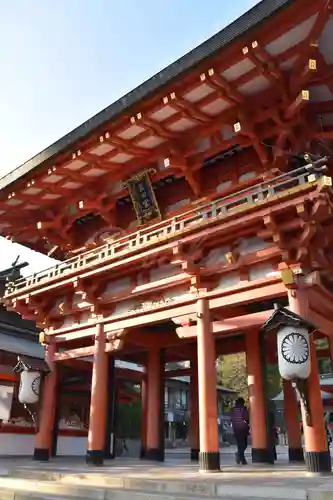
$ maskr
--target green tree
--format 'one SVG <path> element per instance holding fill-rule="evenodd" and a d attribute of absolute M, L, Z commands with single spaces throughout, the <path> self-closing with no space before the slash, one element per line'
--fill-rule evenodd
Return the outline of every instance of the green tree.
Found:
<path fill-rule="evenodd" d="M 282 383 L 280 375 L 277 364 L 268 364 L 266 368 L 266 381 L 267 397 L 271 399 L 275 397 L 282 389 Z"/>
<path fill-rule="evenodd" d="M 244 353 L 231 354 L 233 355 L 222 356 L 218 359 L 217 366 L 218 383 L 227 388 L 234 390 L 248 402 L 248 387 L 247 380 L 246 357 Z M 268 398 L 273 398 L 280 392 L 282 387 L 280 375 L 278 369 L 277 364 L 268 364 L 266 368 L 266 386 Z"/>
<path fill-rule="evenodd" d="M 128 403 L 118 403 L 116 407 L 116 434 L 117 438 L 122 439 L 139 439 L 141 435 L 141 403 L 139 400 L 138 402 Z"/>
<path fill-rule="evenodd" d="M 246 368 L 246 358 L 244 353 L 231 354 L 233 355 L 221 356 L 218 360 L 217 365 L 218 383 L 227 388 L 234 390 L 242 397 L 247 401 L 248 399 L 247 377 Z"/>

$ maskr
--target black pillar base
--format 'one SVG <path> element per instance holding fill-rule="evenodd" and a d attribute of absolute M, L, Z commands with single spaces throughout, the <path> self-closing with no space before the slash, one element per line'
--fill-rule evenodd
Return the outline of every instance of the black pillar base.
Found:
<path fill-rule="evenodd" d="M 145 447 L 141 447 L 140 452 L 140 459 L 144 459 L 146 456 L 146 451 Z"/>
<path fill-rule="evenodd" d="M 304 462 L 304 456 L 303 449 L 301 448 L 289 448 L 288 451 L 289 458 L 289 462 Z"/>
<path fill-rule="evenodd" d="M 273 453 L 271 450 L 267 449 L 252 448 L 252 463 L 259 463 L 274 464 L 274 460 Z"/>
<path fill-rule="evenodd" d="M 34 454 L 33 459 L 37 461 L 41 461 L 45 462 L 49 460 L 50 456 L 50 452 L 49 449 L 41 449 L 35 448 L 34 450 Z"/>
<path fill-rule="evenodd" d="M 191 448 L 190 455 L 191 462 L 192 461 L 199 461 L 199 449 L 193 448 Z"/>
<path fill-rule="evenodd" d="M 104 450 L 88 450 L 86 454 L 86 463 L 90 465 L 100 466 L 103 465 L 104 457 Z"/>
<path fill-rule="evenodd" d="M 305 452 L 305 461 L 307 468 L 308 472 L 327 474 L 332 472 L 331 459 L 329 451 L 325 451 L 321 452 Z"/>
<path fill-rule="evenodd" d="M 145 454 L 142 458 L 153 461 L 164 462 L 164 450 L 148 448 L 145 452 Z"/>
<path fill-rule="evenodd" d="M 220 456 L 219 452 L 199 452 L 199 468 L 200 472 L 205 472 L 209 473 L 216 472 L 221 472 L 220 463 Z"/>

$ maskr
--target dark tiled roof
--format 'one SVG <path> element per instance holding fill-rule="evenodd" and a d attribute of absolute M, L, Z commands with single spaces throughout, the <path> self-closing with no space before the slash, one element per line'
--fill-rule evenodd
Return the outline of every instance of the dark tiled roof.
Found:
<path fill-rule="evenodd" d="M 311 332 L 317 329 L 315 326 L 304 318 L 293 312 L 283 307 L 276 307 L 275 311 L 272 314 L 268 320 L 262 325 L 261 331 L 267 332 L 269 331 L 276 330 L 284 326 L 295 326 L 307 328 Z"/>

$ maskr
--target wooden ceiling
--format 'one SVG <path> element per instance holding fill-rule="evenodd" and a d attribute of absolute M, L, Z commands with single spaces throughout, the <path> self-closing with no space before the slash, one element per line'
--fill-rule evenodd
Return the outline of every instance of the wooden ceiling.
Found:
<path fill-rule="evenodd" d="M 122 182 L 138 171 L 154 166 L 153 182 L 171 175 L 185 177 L 195 193 L 199 182 L 195 175 L 206 159 L 235 145 L 254 148 L 262 165 L 268 169 L 273 165 L 280 165 L 286 148 L 310 147 L 321 142 L 327 150 L 333 134 L 333 46 L 331 42 L 333 31 L 332 5 L 330 1 L 309 2 L 305 0 L 297 0 L 261 25 L 259 30 L 251 31 L 180 77 L 110 122 L 106 123 L 87 137 L 6 186 L 0 192 L 0 234 L 47 254 L 55 244 L 65 247 L 68 235 L 77 219 L 92 212 L 101 216 L 107 226 L 113 225 L 116 201 L 127 194 Z"/>

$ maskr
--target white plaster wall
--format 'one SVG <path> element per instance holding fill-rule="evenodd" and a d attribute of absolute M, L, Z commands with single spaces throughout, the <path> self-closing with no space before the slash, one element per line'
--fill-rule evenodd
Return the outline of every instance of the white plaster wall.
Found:
<path fill-rule="evenodd" d="M 251 171 L 243 174 L 239 177 L 239 182 L 244 182 L 251 179 L 255 178 L 257 174 L 256 173 L 255 171 Z"/>
<path fill-rule="evenodd" d="M 35 443 L 35 435 L 27 434 L 13 434 L 1 433 L 0 438 L 0 456 L 33 456 Z M 87 437 L 59 436 L 58 439 L 57 450 L 57 454 L 61 456 L 85 456 L 87 447 Z"/>
<path fill-rule="evenodd" d="M 57 442 L 57 456 L 85 456 L 87 448 L 87 437 L 67 436 L 59 436 Z"/>
<path fill-rule="evenodd" d="M 32 456 L 34 452 L 35 435 L 26 434 L 14 434 L 0 433 L 0 456 L 10 455 L 13 456 Z"/>
<path fill-rule="evenodd" d="M 200 264 L 203 265 L 207 266 L 211 266 L 218 263 L 221 263 L 222 265 L 227 263 L 226 254 L 231 251 L 230 247 L 219 247 L 221 248 L 216 248 L 210 251 L 206 257 L 201 260 Z"/>
<path fill-rule="evenodd" d="M 237 248 L 241 255 L 244 255 L 263 250 L 272 246 L 272 243 L 266 241 L 261 238 L 257 237 L 253 237 L 255 238 L 243 238 L 240 242 Z"/>
<path fill-rule="evenodd" d="M 274 271 L 273 266 L 269 263 L 264 263 L 259 265 L 251 267 L 249 270 L 249 281 L 264 279 L 266 278 L 268 274 L 272 273 Z"/>
<path fill-rule="evenodd" d="M 129 289 L 131 285 L 131 279 L 129 278 L 121 278 L 123 279 L 114 280 L 109 282 L 106 289 L 105 293 L 108 293 L 117 294 L 123 291 L 125 291 Z"/>
<path fill-rule="evenodd" d="M 231 273 L 224 276 L 222 276 L 216 289 L 220 288 L 222 289 L 229 288 L 235 286 L 240 283 L 240 278 L 239 273 Z"/>
<path fill-rule="evenodd" d="M 138 300 L 134 300 L 130 301 L 126 301 L 117 303 L 116 307 L 112 314 L 109 316 L 113 316 L 127 313 L 131 310 L 133 310 L 136 306 L 140 305 L 139 304 Z"/>
<path fill-rule="evenodd" d="M 156 281 L 173 276 L 179 273 L 179 269 L 174 265 L 163 265 L 156 268 L 150 270 L 150 281 L 152 282 Z"/>
<path fill-rule="evenodd" d="M 164 300 L 168 300 L 177 302 L 178 301 L 185 300 L 191 298 L 192 298 L 192 294 L 189 292 L 185 290 L 185 291 L 178 290 L 174 291 L 170 290 L 172 291 L 166 292 L 163 295 Z"/>
<path fill-rule="evenodd" d="M 216 187 L 216 190 L 217 192 L 222 191 L 228 188 L 232 185 L 232 181 L 230 180 L 223 182 Z"/>

